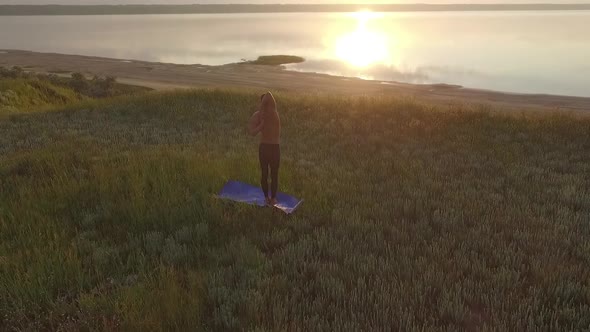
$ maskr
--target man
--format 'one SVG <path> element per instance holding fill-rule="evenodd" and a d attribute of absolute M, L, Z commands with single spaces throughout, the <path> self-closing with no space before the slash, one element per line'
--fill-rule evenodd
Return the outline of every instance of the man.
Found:
<path fill-rule="evenodd" d="M 275 99 L 271 93 L 267 92 L 260 97 L 260 106 L 259 111 L 255 112 L 250 119 L 248 129 L 250 135 L 255 136 L 260 132 L 261 136 L 259 148 L 259 158 L 261 170 L 261 187 L 265 197 L 267 204 L 273 206 L 277 204 L 276 198 L 278 187 L 278 173 L 280 162 L 280 135 L 281 125 L 279 115 L 277 111 Z M 269 187 L 268 183 L 269 167 L 271 176 L 270 197 L 269 194 Z"/>

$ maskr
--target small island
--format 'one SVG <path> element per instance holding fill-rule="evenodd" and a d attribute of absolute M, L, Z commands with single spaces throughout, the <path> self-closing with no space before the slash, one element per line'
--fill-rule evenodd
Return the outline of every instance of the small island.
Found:
<path fill-rule="evenodd" d="M 305 61 L 305 59 L 301 57 L 297 56 L 287 55 L 272 55 L 268 56 L 259 56 L 256 60 L 250 61 L 245 60 L 240 63 L 245 64 L 260 65 L 277 66 L 286 64 L 301 63 Z"/>

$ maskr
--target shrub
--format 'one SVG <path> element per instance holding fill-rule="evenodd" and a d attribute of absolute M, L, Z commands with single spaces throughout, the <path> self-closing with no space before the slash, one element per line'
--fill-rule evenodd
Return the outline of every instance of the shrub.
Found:
<path fill-rule="evenodd" d="M 69 86 L 75 91 L 81 94 L 86 94 L 88 93 L 89 85 L 84 75 L 80 73 L 76 72 L 71 75 L 72 79 L 69 83 Z"/>

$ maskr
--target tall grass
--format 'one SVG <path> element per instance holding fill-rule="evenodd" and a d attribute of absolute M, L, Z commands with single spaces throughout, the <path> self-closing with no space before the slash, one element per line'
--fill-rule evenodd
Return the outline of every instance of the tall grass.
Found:
<path fill-rule="evenodd" d="M 104 78 L 96 76 L 90 80 L 80 73 L 73 73 L 71 78 L 58 76 L 54 74 L 49 75 L 41 73 L 26 72 L 20 67 L 4 68 L 0 66 L 0 117 L 21 112 L 32 112 L 49 109 L 91 99 L 121 96 L 126 96 L 143 93 L 152 89 L 116 83 L 115 77 L 108 77 Z"/>
<path fill-rule="evenodd" d="M 270 210 L 223 202 L 213 196 L 229 178 L 258 183 L 256 144 L 243 129 L 259 94 L 241 90 L 204 90 L 111 99 L 41 113 L 17 114 L 0 121 L 0 330 L 418 330 L 584 330 L 590 328 L 590 137 L 590 121 L 562 115 L 510 115 L 458 106 L 432 106 L 413 100 L 384 97 L 339 97 L 285 93 L 276 94 L 284 128 L 282 143 L 281 190 L 307 199 L 297 214 L 288 217 Z"/>
<path fill-rule="evenodd" d="M 55 106 L 63 106 L 76 101 L 82 100 L 84 98 L 78 95 L 72 90 L 62 87 L 56 86 L 48 82 L 44 82 L 36 80 L 22 79 L 14 79 L 0 78 L 0 116 L 8 114 L 13 114 L 23 111 L 44 109 Z"/>

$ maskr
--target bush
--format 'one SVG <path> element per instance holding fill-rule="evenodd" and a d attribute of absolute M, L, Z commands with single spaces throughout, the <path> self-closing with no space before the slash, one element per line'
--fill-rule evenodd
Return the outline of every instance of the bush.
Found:
<path fill-rule="evenodd" d="M 75 72 L 71 74 L 71 78 L 75 81 L 86 81 L 86 80 L 85 76 L 81 73 L 77 72 Z"/>
<path fill-rule="evenodd" d="M 76 72 L 71 75 L 72 79 L 69 83 L 70 88 L 81 94 L 87 94 L 89 87 L 89 85 L 84 75 L 80 73 Z"/>
<path fill-rule="evenodd" d="M 116 82 L 116 77 L 109 76 L 102 78 L 98 76 L 94 76 L 91 82 L 90 89 L 88 95 L 92 97 L 101 98 L 108 97 L 114 95 L 114 90 Z"/>
<path fill-rule="evenodd" d="M 27 78 L 29 75 L 25 72 L 23 68 L 18 66 L 15 66 L 10 69 L 2 67 L 0 67 L 0 78 L 10 78 L 14 79 L 21 78 Z"/>

